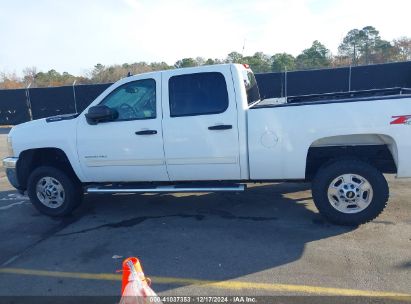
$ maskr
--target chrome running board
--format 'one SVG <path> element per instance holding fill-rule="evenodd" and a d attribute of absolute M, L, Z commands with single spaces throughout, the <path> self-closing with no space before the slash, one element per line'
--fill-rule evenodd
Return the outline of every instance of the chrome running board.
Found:
<path fill-rule="evenodd" d="M 176 193 L 189 192 L 193 193 L 204 192 L 240 192 L 245 190 L 245 184 L 235 184 L 228 186 L 223 186 L 203 187 L 199 186 L 195 187 L 191 187 L 175 185 L 157 186 L 144 188 L 134 187 L 125 187 L 103 186 L 91 186 L 86 189 L 87 193 L 146 193 Z"/>

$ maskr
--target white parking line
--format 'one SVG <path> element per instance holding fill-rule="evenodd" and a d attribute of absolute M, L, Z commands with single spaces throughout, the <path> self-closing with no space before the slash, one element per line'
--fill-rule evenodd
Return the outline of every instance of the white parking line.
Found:
<path fill-rule="evenodd" d="M 20 194 L 16 193 L 12 193 L 10 194 L 9 194 L 5 197 L 0 198 L 0 201 L 10 201 L 17 200 L 21 201 L 24 200 L 28 201 L 30 199 L 26 196 L 24 196 Z"/>
<path fill-rule="evenodd" d="M 0 207 L 0 211 L 9 209 L 15 206 L 26 204 L 31 204 L 25 201 L 20 201 L 22 202 L 17 202 L 4 206 Z"/>

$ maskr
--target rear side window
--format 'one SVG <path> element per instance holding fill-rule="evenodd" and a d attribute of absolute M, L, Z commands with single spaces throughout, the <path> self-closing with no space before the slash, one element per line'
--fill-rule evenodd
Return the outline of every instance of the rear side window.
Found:
<path fill-rule="evenodd" d="M 169 95 L 170 117 L 190 116 L 199 115 L 216 114 L 224 112 L 228 107 L 228 97 L 227 88 L 224 76 L 220 73 L 216 72 L 211 72 L 207 73 L 199 73 L 184 75 L 174 76 L 169 79 Z"/>
<path fill-rule="evenodd" d="M 254 74 L 249 70 L 244 70 L 243 72 L 243 76 L 244 84 L 246 89 L 248 105 L 260 100 L 260 95 L 259 90 Z"/>

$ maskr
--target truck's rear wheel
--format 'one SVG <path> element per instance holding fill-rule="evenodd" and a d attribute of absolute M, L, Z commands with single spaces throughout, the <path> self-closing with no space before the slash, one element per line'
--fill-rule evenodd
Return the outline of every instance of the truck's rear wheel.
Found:
<path fill-rule="evenodd" d="M 321 214 L 334 223 L 342 225 L 357 225 L 365 223 L 374 219 L 383 211 L 387 204 L 389 193 L 388 185 L 383 175 L 377 169 L 366 163 L 358 160 L 340 160 L 332 163 L 321 168 L 316 175 L 312 184 L 312 190 L 314 202 Z"/>
<path fill-rule="evenodd" d="M 64 216 L 70 214 L 76 207 L 80 205 L 82 198 L 82 190 L 81 185 L 63 171 L 54 167 L 42 166 L 33 171 L 28 180 L 28 196 L 35 207 L 42 213 L 51 216 Z"/>

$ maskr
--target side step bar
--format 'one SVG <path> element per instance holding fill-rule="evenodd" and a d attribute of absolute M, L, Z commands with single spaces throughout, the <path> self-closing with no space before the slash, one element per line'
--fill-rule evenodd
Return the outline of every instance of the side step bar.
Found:
<path fill-rule="evenodd" d="M 191 187 L 174 185 L 160 186 L 150 187 L 146 188 L 132 187 L 124 187 L 102 186 L 92 186 L 86 189 L 87 193 L 141 193 L 172 193 L 195 192 L 240 192 L 245 190 L 246 186 L 242 184 L 226 186 L 200 187 Z"/>

